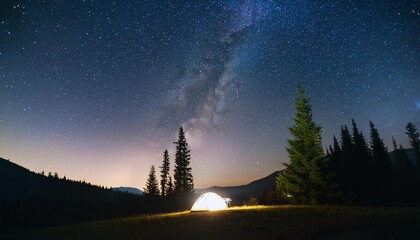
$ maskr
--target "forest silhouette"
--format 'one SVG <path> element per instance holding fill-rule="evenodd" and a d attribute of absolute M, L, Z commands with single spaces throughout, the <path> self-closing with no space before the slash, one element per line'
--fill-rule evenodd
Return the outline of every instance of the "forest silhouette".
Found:
<path fill-rule="evenodd" d="M 411 159 L 405 150 L 393 140 L 393 152 L 389 153 L 379 132 L 373 123 L 369 122 L 370 132 L 369 141 L 358 128 L 356 123 L 353 119 L 351 132 L 346 125 L 341 125 L 340 142 L 333 135 L 333 143 L 323 152 L 321 137 L 322 127 L 313 121 L 310 100 L 306 95 L 303 87 L 299 82 L 295 104 L 294 125 L 288 128 L 293 138 L 288 140 L 287 149 L 290 161 L 285 164 L 286 168 L 277 176 L 277 191 L 279 195 L 279 202 L 291 204 L 338 204 L 372 206 L 414 206 L 420 204 L 420 134 L 413 123 L 407 123 L 406 128 L 406 133 L 415 154 Z"/>

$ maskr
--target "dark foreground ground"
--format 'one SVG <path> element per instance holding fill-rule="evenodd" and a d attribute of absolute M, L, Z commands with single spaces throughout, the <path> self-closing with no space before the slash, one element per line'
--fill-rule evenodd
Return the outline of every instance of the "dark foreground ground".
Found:
<path fill-rule="evenodd" d="M 262 207 L 258 207 L 250 207 L 232 208 L 228 210 L 216 212 L 200 212 L 196 213 L 184 212 L 127 218 L 58 227 L 47 229 L 1 236 L 0 239 L 111 239 L 115 240 L 120 239 L 213 239 L 221 240 L 226 239 L 353 239 L 420 239 L 420 209 L 336 207 Z"/>

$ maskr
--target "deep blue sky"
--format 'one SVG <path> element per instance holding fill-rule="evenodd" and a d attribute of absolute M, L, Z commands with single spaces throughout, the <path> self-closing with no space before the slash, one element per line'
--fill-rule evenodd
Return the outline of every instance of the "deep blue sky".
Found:
<path fill-rule="evenodd" d="M 404 135 L 406 122 L 413 122 L 420 128 L 420 4 L 413 1 L 196 1 L 6 1 L 0 2 L 0 155 L 35 171 L 49 171 L 107 186 L 143 186 L 151 165 L 160 166 L 164 149 L 169 149 L 173 161 L 177 128 L 183 124 L 192 150 L 192 165 L 196 186 L 243 184 L 281 169 L 288 160 L 285 145 L 289 134 L 286 127 L 292 124 L 293 102 L 297 82 L 302 81 L 312 102 L 314 119 L 322 125 L 324 145 L 330 144 L 333 134 L 339 134 L 340 125 L 349 123 L 353 117 L 367 136 L 369 120 L 373 121 L 386 143 L 390 144 L 392 135 L 407 148 L 409 143 Z"/>

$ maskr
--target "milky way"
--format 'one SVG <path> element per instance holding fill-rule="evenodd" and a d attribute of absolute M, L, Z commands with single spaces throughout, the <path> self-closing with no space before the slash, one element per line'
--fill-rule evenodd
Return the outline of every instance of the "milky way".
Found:
<path fill-rule="evenodd" d="M 194 1 L 26 1 L 2 1 L 0 5 L 0 155 L 35 171 L 49 171 L 107 186 L 143 186 L 151 165 L 161 165 L 163 150 L 168 149 L 173 159 L 177 128 L 184 125 L 192 152 L 192 165 L 196 186 L 243 184 L 281 169 L 287 160 L 285 146 L 292 117 L 296 83 L 301 80 L 311 98 L 315 120 L 323 126 L 323 145 L 330 144 L 333 134 L 339 135 L 340 124 L 349 124 L 353 117 L 367 136 L 370 119 L 390 146 L 391 136 L 408 148 L 408 141 L 404 135 L 404 126 L 410 121 L 420 127 L 420 5 L 414 1 Z"/>
<path fill-rule="evenodd" d="M 178 78 L 175 86 L 169 91 L 167 103 L 164 107 L 164 112 L 162 118 L 158 123 L 165 126 L 171 121 L 176 120 L 177 125 L 184 125 L 191 134 L 202 134 L 217 126 L 220 121 L 223 121 L 223 114 L 225 111 L 226 100 L 233 94 L 239 94 L 239 88 L 242 81 L 236 72 L 235 66 L 241 61 L 237 55 L 238 47 L 247 37 L 253 29 L 265 16 L 260 2 L 254 1 L 245 1 L 239 3 L 235 2 L 231 4 L 227 4 L 218 16 L 213 16 L 219 21 L 215 27 L 216 31 L 211 34 L 209 42 L 204 40 L 205 45 L 197 50 L 198 53 L 192 53 L 191 59 L 185 67 L 186 71 Z"/>

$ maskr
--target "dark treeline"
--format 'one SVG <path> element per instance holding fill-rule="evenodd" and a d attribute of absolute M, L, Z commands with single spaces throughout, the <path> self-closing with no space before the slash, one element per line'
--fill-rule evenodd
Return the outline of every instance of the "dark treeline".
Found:
<path fill-rule="evenodd" d="M 329 161 L 329 171 L 335 175 L 333 179 L 336 183 L 337 203 L 345 203 L 363 205 L 386 205 L 405 206 L 420 205 L 420 185 L 419 178 L 420 174 L 419 167 L 420 159 L 418 155 L 411 160 L 406 150 L 393 139 L 393 149 L 390 154 L 373 122 L 370 122 L 370 136 L 368 142 L 363 133 L 359 131 L 356 122 L 352 120 L 351 130 L 345 125 L 341 127 L 340 143 L 334 135 L 333 139 L 333 143 L 327 150 L 327 157 Z M 408 136 L 412 145 L 414 151 L 417 152 L 419 140 L 418 132 L 413 124 L 409 123 L 406 128 Z"/>
<path fill-rule="evenodd" d="M 0 232 L 20 231 L 28 229 L 80 222 L 131 215 L 148 212 L 146 201 L 142 196 L 119 192 L 99 186 L 92 185 L 83 181 L 75 181 L 64 178 L 59 178 L 57 174 L 49 174 L 46 176 L 32 172 L 22 167 L 7 160 L 0 159 Z"/>
<path fill-rule="evenodd" d="M 0 234 L 10 232 L 84 222 L 96 220 L 145 214 L 184 210 L 192 206 L 192 196 L 184 195 L 173 195 L 163 198 L 156 198 L 121 192 L 100 186 L 93 185 L 84 181 L 76 181 L 65 178 L 59 178 L 57 174 L 34 173 L 29 170 L 7 160 L 0 158 Z"/>
<path fill-rule="evenodd" d="M 277 176 L 277 191 L 281 202 L 297 204 L 341 204 L 379 206 L 420 206 L 420 135 L 414 124 L 408 123 L 405 132 L 409 140 L 414 153 L 412 157 L 408 156 L 409 151 L 405 149 L 393 139 L 393 150 L 390 154 L 379 132 L 372 122 L 370 122 L 370 134 L 368 138 L 359 130 L 355 121 L 353 120 L 350 128 L 346 125 L 341 126 L 340 139 L 333 137 L 333 143 L 327 148 L 326 153 L 322 150 L 321 139 L 321 126 L 313 121 L 309 98 L 305 96 L 305 92 L 301 84 L 298 84 L 298 95 L 295 101 L 295 115 L 293 119 L 295 125 L 289 128 L 293 138 L 288 141 L 289 163 L 285 164 L 286 168 Z"/>

